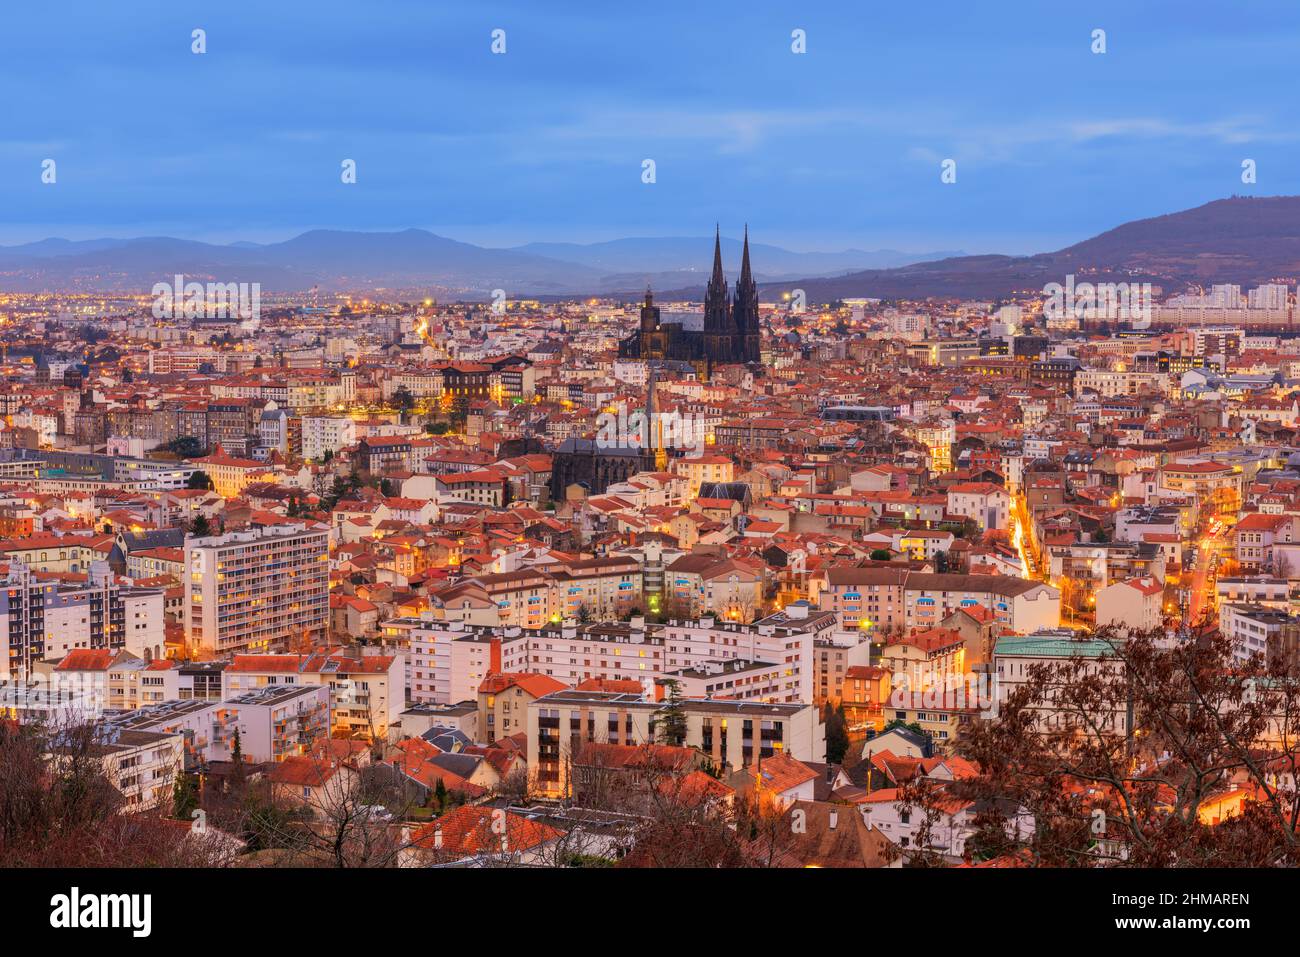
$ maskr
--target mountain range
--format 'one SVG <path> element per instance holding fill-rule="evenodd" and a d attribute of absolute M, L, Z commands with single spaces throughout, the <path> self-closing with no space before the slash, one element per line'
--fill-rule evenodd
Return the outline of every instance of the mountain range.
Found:
<path fill-rule="evenodd" d="M 164 237 L 72 241 L 54 238 L 0 249 L 0 288 L 15 291 L 81 290 L 143 292 L 179 273 L 196 281 L 259 282 L 264 292 L 302 292 L 316 287 L 330 291 L 429 290 L 449 298 L 483 298 L 494 288 L 503 288 L 512 296 L 580 296 L 643 290 L 647 284 L 659 289 L 702 286 L 711 264 L 712 238 L 632 238 L 592 244 L 534 243 L 513 248 L 489 248 L 442 237 L 418 228 L 395 232 L 312 230 L 283 242 L 264 244 L 243 241 L 222 245 Z M 894 251 L 793 252 L 773 245 L 751 244 L 758 279 L 772 282 L 838 274 L 854 269 L 894 267 L 946 254 L 910 254 Z M 724 238 L 724 254 L 738 267 L 741 242 Z"/>
<path fill-rule="evenodd" d="M 662 299 L 700 298 L 711 260 L 712 237 L 629 238 L 595 243 L 532 243 L 511 248 L 489 248 L 442 237 L 419 228 L 396 232 L 310 231 L 283 242 L 214 244 L 163 237 L 74 241 L 54 239 L 0 248 L 0 289 L 11 291 L 95 290 L 145 292 L 179 272 L 197 281 L 259 282 L 265 292 L 407 290 L 426 290 L 447 299 L 478 299 L 499 287 L 512 297 L 637 296 L 650 284 Z M 1073 272 L 1081 280 L 1150 282 L 1169 293 L 1190 284 L 1293 282 L 1300 276 L 1300 196 L 1230 197 L 1176 213 L 1129 222 L 1060 250 L 1025 256 L 938 253 L 911 255 L 893 250 L 798 252 L 753 241 L 751 254 L 763 298 L 772 299 L 800 287 L 812 303 L 852 297 L 897 298 L 997 298 L 1016 292 L 1035 292 Z M 730 272 L 739 266 L 739 240 L 723 238 L 723 256 Z"/>
<path fill-rule="evenodd" d="M 1129 222 L 1061 250 L 1029 256 L 980 255 L 951 257 L 892 268 L 857 271 L 830 278 L 810 277 L 798 283 L 810 302 L 825 302 L 848 297 L 897 298 L 997 298 L 1019 291 L 1038 292 L 1049 282 L 1063 283 L 1068 273 L 1089 281 L 1149 282 L 1169 293 L 1193 284 L 1234 283 L 1246 286 L 1267 282 L 1295 283 L 1300 274 L 1300 196 L 1254 197 L 1233 196 L 1187 210 Z M 759 290 L 770 299 L 795 284 L 765 284 Z"/>

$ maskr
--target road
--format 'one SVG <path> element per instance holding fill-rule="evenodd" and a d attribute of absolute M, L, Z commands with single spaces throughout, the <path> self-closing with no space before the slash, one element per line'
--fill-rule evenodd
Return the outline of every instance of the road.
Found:
<path fill-rule="evenodd" d="M 1213 598 L 1210 590 L 1214 587 L 1210 580 L 1210 575 L 1218 549 L 1229 530 L 1222 526 L 1216 533 L 1202 538 L 1197 546 L 1197 557 L 1195 570 L 1191 578 L 1186 623 L 1190 626 L 1196 624 L 1205 610 L 1213 607 Z"/>

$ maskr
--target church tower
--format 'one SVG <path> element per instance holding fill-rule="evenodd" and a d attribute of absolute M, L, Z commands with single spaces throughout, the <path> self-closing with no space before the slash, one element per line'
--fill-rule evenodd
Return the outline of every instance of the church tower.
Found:
<path fill-rule="evenodd" d="M 728 290 L 728 285 L 723 269 L 720 245 L 720 227 L 715 233 L 715 250 L 711 277 L 707 286 L 704 307 L 704 330 L 706 334 L 722 334 L 731 330 Z"/>
<path fill-rule="evenodd" d="M 761 357 L 761 329 L 759 321 L 758 294 L 751 270 L 747 226 L 745 230 L 741 271 L 736 288 L 732 314 L 736 331 L 736 349 L 732 362 L 758 362 Z"/>
<path fill-rule="evenodd" d="M 728 285 L 723 269 L 720 244 L 720 226 L 715 233 L 715 247 L 712 274 L 706 290 L 703 327 L 705 360 L 708 365 L 728 362 L 735 345 L 735 328 L 732 321 Z"/>
<path fill-rule="evenodd" d="M 640 329 L 643 334 L 653 333 L 659 330 L 660 310 L 653 304 L 653 295 L 648 285 L 647 288 L 644 303 L 640 311 Z"/>

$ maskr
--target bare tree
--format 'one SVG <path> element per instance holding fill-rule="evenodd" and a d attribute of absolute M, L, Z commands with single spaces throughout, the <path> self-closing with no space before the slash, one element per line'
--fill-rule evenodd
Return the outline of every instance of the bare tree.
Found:
<path fill-rule="evenodd" d="M 1300 723 L 1300 681 L 1293 654 L 1241 658 L 1233 643 L 1213 629 L 1202 626 L 1174 639 L 1159 630 L 1127 633 L 1104 627 L 1091 636 L 1106 649 L 1103 656 L 1081 653 L 1058 663 L 1036 665 L 1025 683 L 1001 700 L 995 720 L 973 724 L 959 743 L 959 752 L 979 765 L 978 776 L 907 798 L 923 808 L 954 797 L 978 803 L 979 853 L 985 856 L 1013 854 L 1043 866 L 1279 866 L 1300 864 L 1300 795 L 1296 787 Z M 1007 826 L 1017 808 L 1035 822 L 1031 832 Z"/>

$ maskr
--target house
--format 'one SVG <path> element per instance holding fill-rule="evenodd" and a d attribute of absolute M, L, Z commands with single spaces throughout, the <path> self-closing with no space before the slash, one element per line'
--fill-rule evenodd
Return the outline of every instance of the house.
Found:
<path fill-rule="evenodd" d="M 359 773 L 346 762 L 338 760 L 332 755 L 319 757 L 295 754 L 272 766 L 267 776 L 274 795 L 278 799 L 300 805 L 316 816 L 330 816 L 336 809 L 346 806 L 359 782 Z"/>
<path fill-rule="evenodd" d="M 1097 591 L 1096 598 L 1096 623 L 1099 627 L 1107 625 L 1144 631 L 1154 629 L 1162 623 L 1164 615 L 1163 606 L 1164 585 L 1157 579 L 1146 577 L 1116 582 Z"/>
<path fill-rule="evenodd" d="M 564 683 L 545 675 L 536 673 L 493 673 L 483 679 L 478 689 L 478 725 L 480 741 L 491 742 L 527 729 L 528 706 L 531 702 L 547 694 L 567 688 Z"/>
<path fill-rule="evenodd" d="M 469 806 L 461 806 L 420 828 L 412 837 L 410 860 L 426 866 L 451 863 L 469 858 L 497 863 L 542 864 L 549 862 L 548 852 L 554 852 L 565 832 L 545 822 L 534 820 L 506 809 Z"/>
<path fill-rule="evenodd" d="M 947 510 L 950 515 L 963 517 L 973 521 L 982 532 L 994 529 L 1005 529 L 1009 528 L 1010 500 L 1006 488 L 990 482 L 967 482 L 954 484 L 947 487 Z"/>

